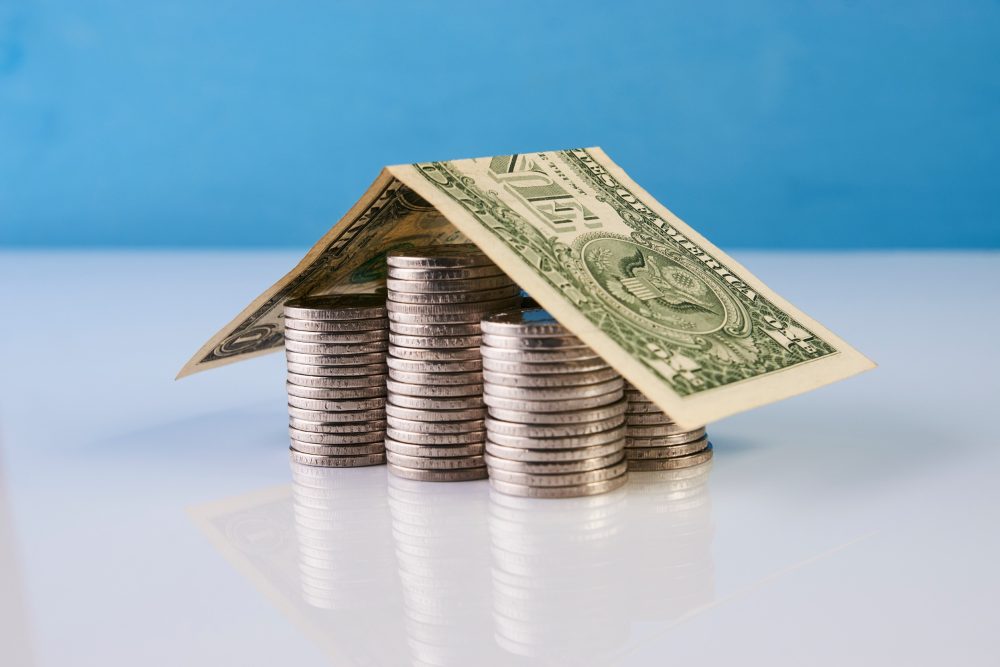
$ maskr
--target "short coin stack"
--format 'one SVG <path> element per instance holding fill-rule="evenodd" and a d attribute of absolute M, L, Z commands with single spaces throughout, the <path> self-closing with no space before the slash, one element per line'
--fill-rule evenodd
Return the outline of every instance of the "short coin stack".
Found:
<path fill-rule="evenodd" d="M 385 441 L 390 472 L 402 478 L 426 481 L 459 481 L 485 478 L 487 472 L 483 458 L 484 428 L 480 319 L 485 315 L 520 305 L 520 288 L 474 245 L 458 244 L 409 250 L 388 255 L 387 278 L 389 330 L 387 429 Z"/>
<path fill-rule="evenodd" d="M 629 406 L 626 415 L 627 435 L 625 449 L 631 471 L 673 470 L 697 465 L 712 459 L 712 446 L 707 437 L 705 428 L 701 427 L 691 430 L 686 430 L 676 424 L 640 391 L 630 384 L 625 391 Z"/>
<path fill-rule="evenodd" d="M 623 380 L 614 369 L 542 309 L 512 310 L 484 318 L 482 348 L 485 403 L 488 407 L 486 456 L 491 486 L 501 493 L 530 497 L 570 497 L 604 493 L 625 484 L 627 463 L 624 458 L 626 402 L 623 397 Z"/>
<path fill-rule="evenodd" d="M 385 433 L 386 357 L 388 326 L 384 297 L 377 295 L 331 295 L 294 299 L 285 303 L 285 346 L 288 372 L 286 384 L 290 418 L 291 458 L 295 462 L 307 465 L 330 467 L 353 467 L 385 463 L 384 437 Z"/>

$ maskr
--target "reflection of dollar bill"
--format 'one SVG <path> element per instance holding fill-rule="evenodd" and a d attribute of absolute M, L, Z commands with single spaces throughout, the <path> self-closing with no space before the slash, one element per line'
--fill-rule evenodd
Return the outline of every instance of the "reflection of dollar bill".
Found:
<path fill-rule="evenodd" d="M 672 214 L 636 184 L 598 148 L 389 167 L 350 214 L 314 247 L 300 265 L 211 340 L 182 371 L 181 375 L 281 345 L 277 311 L 286 296 L 376 286 L 382 273 L 372 268 L 366 281 L 352 280 L 353 272 L 374 262 L 399 243 L 432 243 L 468 239 L 475 243 L 567 327 L 575 332 L 682 425 L 696 425 L 799 393 L 871 368 L 873 364 L 835 335 L 776 295 L 755 277 Z M 263 324 L 274 325 L 266 332 L 255 328 Z"/>

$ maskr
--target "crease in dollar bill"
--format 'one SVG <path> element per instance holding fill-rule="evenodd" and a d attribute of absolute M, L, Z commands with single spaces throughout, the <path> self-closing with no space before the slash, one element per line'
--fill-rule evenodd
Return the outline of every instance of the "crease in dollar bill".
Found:
<path fill-rule="evenodd" d="M 824 327 L 790 304 L 646 193 L 597 147 L 388 167 L 354 208 L 309 251 L 301 263 L 212 338 L 182 370 L 180 376 L 281 347 L 281 305 L 285 299 L 304 294 L 377 290 L 384 285 L 384 256 L 395 248 L 432 243 L 474 242 L 561 322 L 579 336 L 683 426 L 694 426 L 803 392 L 874 367 L 873 363 Z"/>

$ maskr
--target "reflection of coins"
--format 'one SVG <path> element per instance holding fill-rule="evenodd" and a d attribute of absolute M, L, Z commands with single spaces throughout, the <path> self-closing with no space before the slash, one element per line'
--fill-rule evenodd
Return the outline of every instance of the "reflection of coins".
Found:
<path fill-rule="evenodd" d="M 533 498 L 571 498 L 596 494 L 607 493 L 623 486 L 627 480 L 627 475 L 623 474 L 616 478 L 594 482 L 568 486 L 539 487 L 513 483 L 491 477 L 490 484 L 493 488 L 505 494 Z"/>

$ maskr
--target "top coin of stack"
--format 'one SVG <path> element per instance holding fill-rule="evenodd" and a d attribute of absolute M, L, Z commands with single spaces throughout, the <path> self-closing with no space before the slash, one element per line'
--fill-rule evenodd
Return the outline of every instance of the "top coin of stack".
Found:
<path fill-rule="evenodd" d="M 697 465 L 712 459 L 712 446 L 707 437 L 705 427 L 686 430 L 679 426 L 640 391 L 629 383 L 625 392 L 628 403 L 626 418 L 627 433 L 625 449 L 631 471 L 650 471 L 673 470 Z"/>
<path fill-rule="evenodd" d="M 387 304 L 389 322 L 388 389 L 386 449 L 391 473 L 400 477 L 428 481 L 455 481 L 484 478 L 486 474 L 483 453 L 485 411 L 482 399 L 482 375 L 480 319 L 486 314 L 515 307 L 520 303 L 520 288 L 475 246 L 464 244 L 427 247 L 393 253 L 388 256 Z"/>
<path fill-rule="evenodd" d="M 625 444 L 623 379 L 601 358 L 542 309 L 507 311 L 484 318 L 482 348 L 485 403 L 488 407 L 486 457 L 491 485 L 504 494 L 534 497 L 569 497 L 599 494 L 621 486 L 626 480 Z"/>
<path fill-rule="evenodd" d="M 387 315 L 383 296 L 378 295 L 331 295 L 306 297 L 288 301 L 284 307 L 285 343 L 288 372 L 286 384 L 290 418 L 291 457 L 293 461 L 308 465 L 331 467 L 352 467 L 384 463 L 386 350 L 388 345 Z"/>

